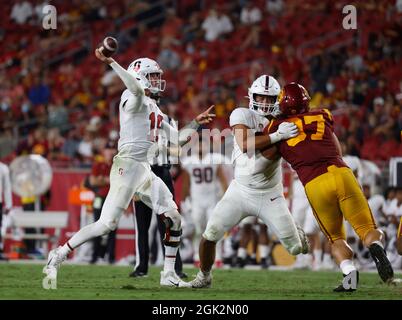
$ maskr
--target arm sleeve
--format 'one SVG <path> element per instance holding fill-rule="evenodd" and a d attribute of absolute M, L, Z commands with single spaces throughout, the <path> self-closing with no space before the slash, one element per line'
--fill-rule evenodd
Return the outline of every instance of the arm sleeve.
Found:
<path fill-rule="evenodd" d="M 5 208 L 10 209 L 12 206 L 12 197 L 11 186 L 9 170 L 7 167 L 4 167 L 3 182 L 4 180 L 4 194 Z"/>
<path fill-rule="evenodd" d="M 143 89 L 138 80 L 131 74 L 126 70 L 120 66 L 117 62 L 114 62 L 110 64 L 110 65 L 123 82 L 129 91 L 133 94 L 137 96 L 142 96 L 145 94 Z"/>
<path fill-rule="evenodd" d="M 167 121 L 163 120 L 161 126 L 162 130 L 164 131 L 167 136 L 168 141 L 176 145 L 182 146 L 186 144 L 186 143 L 190 141 L 192 134 L 194 134 L 197 130 L 199 128 L 199 124 L 194 120 L 191 122 L 186 126 L 180 130 L 177 129 L 170 125 Z"/>

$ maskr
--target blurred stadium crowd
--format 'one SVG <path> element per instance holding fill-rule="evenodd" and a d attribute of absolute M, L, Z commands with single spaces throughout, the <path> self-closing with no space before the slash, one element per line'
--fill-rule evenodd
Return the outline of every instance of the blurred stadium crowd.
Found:
<path fill-rule="evenodd" d="M 400 132 L 402 127 L 401 32 L 401 1 L 361 1 L 355 3 L 358 9 L 358 30 L 343 30 L 342 25 L 342 8 L 348 1 L 319 1 L 313 0 L 298 2 L 277 0 L 257 1 L 114 1 L 50 1 L 57 8 L 58 20 L 57 30 L 42 30 L 42 7 L 48 2 L 23 0 L 6 2 L 1 14 L 0 38 L 5 45 L 0 58 L 0 89 L 1 157 L 12 157 L 13 154 L 36 153 L 44 155 L 58 166 L 90 166 L 94 155 L 105 145 L 108 139 L 117 139 L 118 125 L 116 107 L 122 86 L 111 70 L 98 63 L 92 52 L 107 33 L 118 38 L 120 47 L 117 59 L 125 66 L 140 55 L 155 58 L 163 68 L 168 87 L 163 102 L 173 117 L 184 123 L 205 106 L 215 104 L 218 118 L 213 127 L 228 127 L 228 116 L 234 107 L 248 103 L 243 98 L 252 79 L 262 72 L 272 74 L 283 84 L 293 80 L 302 83 L 311 91 L 313 106 L 329 108 L 334 113 L 337 133 L 346 144 L 349 154 L 380 162 L 402 153 Z"/>
<path fill-rule="evenodd" d="M 356 31 L 342 29 L 342 8 L 351 1 L 290 0 L 222 1 L 203 0 L 149 1 L 111 0 L 67 1 L 17 0 L 4 3 L 0 15 L 0 38 L 3 45 L 0 57 L 0 159 L 7 163 L 16 156 L 31 153 L 43 155 L 56 167 L 71 167 L 90 168 L 105 146 L 118 140 L 118 104 L 123 85 L 112 70 L 97 61 L 92 52 L 107 34 L 113 36 L 119 41 L 119 51 L 115 58 L 124 66 L 139 57 L 149 57 L 159 61 L 168 85 L 161 102 L 171 117 L 178 120 L 180 125 L 186 123 L 207 106 L 215 104 L 217 117 L 212 127 L 227 128 L 230 112 L 237 106 L 247 106 L 248 102 L 244 97 L 251 82 L 262 73 L 273 75 L 282 84 L 296 80 L 310 90 L 313 107 L 330 109 L 334 116 L 336 133 L 345 146 L 344 153 L 373 161 L 382 169 L 387 168 L 390 157 L 402 156 L 401 132 L 402 128 L 402 0 L 356 1 L 358 23 Z M 57 30 L 44 30 L 41 23 L 43 16 L 42 9 L 47 3 L 57 7 Z"/>

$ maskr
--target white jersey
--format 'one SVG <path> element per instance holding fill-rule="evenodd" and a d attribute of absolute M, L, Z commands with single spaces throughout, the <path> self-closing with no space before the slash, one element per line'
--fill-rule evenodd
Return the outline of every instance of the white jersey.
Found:
<path fill-rule="evenodd" d="M 138 161 L 146 161 L 148 151 L 155 143 L 152 138 L 157 136 L 164 116 L 154 100 L 146 96 L 137 97 L 128 90 L 125 90 L 122 94 L 119 109 L 120 131 L 120 137 L 118 143 L 119 156 L 132 158 Z M 135 103 L 141 103 L 140 108 L 135 108 Z"/>
<path fill-rule="evenodd" d="M 219 193 L 217 192 L 220 188 L 220 182 L 217 175 L 218 169 L 221 163 L 224 163 L 224 159 L 222 155 L 217 153 L 209 153 L 201 159 L 196 155 L 185 158 L 182 162 L 182 167 L 190 174 L 190 188 L 192 204 L 207 206 L 213 206 L 219 201 Z"/>
<path fill-rule="evenodd" d="M 277 160 L 270 160 L 262 156 L 261 152 L 257 151 L 253 154 L 243 153 L 234 138 L 234 148 L 232 154 L 232 161 L 234 165 L 234 176 L 236 181 L 240 184 L 247 187 L 255 189 L 266 189 L 271 188 L 280 183 L 282 178 L 281 165 L 281 158 Z M 230 126 L 232 127 L 238 124 L 242 124 L 250 128 L 254 133 L 258 132 L 262 132 L 269 122 L 265 117 L 250 109 L 244 108 L 237 108 L 231 113 L 230 120 Z"/>

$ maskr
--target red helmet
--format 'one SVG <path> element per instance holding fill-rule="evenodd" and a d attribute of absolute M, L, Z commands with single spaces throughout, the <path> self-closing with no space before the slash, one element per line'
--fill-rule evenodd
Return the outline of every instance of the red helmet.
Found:
<path fill-rule="evenodd" d="M 306 89 L 301 85 L 297 83 L 293 82 L 284 86 L 281 91 L 278 97 L 278 101 L 279 105 L 280 113 L 283 116 L 290 116 L 307 112 L 309 109 L 309 103 L 311 99 Z"/>

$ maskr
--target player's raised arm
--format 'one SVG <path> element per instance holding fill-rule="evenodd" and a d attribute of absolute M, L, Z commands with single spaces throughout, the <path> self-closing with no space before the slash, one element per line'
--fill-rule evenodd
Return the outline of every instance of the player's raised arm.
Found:
<path fill-rule="evenodd" d="M 129 91 L 133 94 L 137 96 L 142 96 L 145 94 L 144 90 L 137 79 L 131 74 L 117 63 L 113 58 L 105 56 L 100 49 L 96 48 L 95 53 L 96 57 L 103 62 L 104 62 L 111 66 L 113 69 L 123 82 Z"/>
<path fill-rule="evenodd" d="M 207 124 L 211 122 L 216 115 L 210 112 L 214 106 L 210 106 L 207 110 L 200 114 L 192 121 L 187 125 L 180 130 L 170 125 L 167 121 L 163 120 L 160 127 L 164 130 L 167 135 L 168 140 L 172 143 L 177 144 L 181 147 L 190 141 L 192 135 L 198 130 L 199 126 L 203 124 Z"/>

